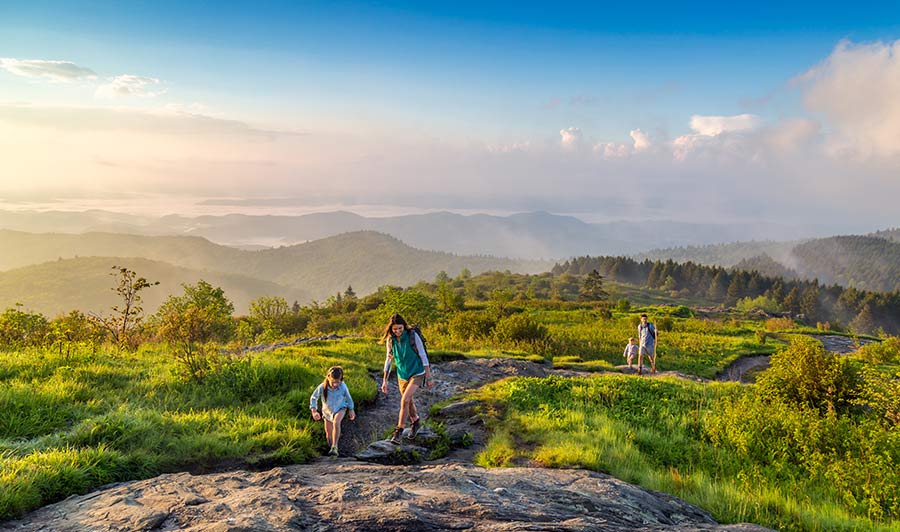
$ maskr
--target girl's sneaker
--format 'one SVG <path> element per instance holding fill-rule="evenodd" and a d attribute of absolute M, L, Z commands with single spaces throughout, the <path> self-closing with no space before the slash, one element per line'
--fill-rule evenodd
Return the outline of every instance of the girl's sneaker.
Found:
<path fill-rule="evenodd" d="M 328 454 L 330 456 L 339 456 L 338 448 L 337 446 L 333 446 L 330 450 Z"/>
<path fill-rule="evenodd" d="M 404 428 L 397 426 L 393 431 L 390 440 L 392 443 L 399 444 L 401 443 L 401 438 Z"/>

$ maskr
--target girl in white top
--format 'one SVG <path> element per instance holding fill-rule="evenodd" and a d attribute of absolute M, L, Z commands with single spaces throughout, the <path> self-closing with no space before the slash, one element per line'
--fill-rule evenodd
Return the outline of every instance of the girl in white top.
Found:
<path fill-rule="evenodd" d="M 336 366 L 329 369 L 323 382 L 314 391 L 310 398 L 310 408 L 312 416 L 317 421 L 324 418 L 326 438 L 330 449 L 328 454 L 332 456 L 338 456 L 338 443 L 340 439 L 342 421 L 347 411 L 351 421 L 355 420 L 354 402 L 346 385 L 343 381 L 343 371 L 341 367 Z M 317 408 L 319 397 L 322 396 L 322 410 L 321 415 Z"/>

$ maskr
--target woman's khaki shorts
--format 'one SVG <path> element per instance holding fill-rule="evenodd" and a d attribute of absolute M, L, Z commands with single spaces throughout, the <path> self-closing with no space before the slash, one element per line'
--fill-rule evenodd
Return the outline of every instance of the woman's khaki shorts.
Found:
<path fill-rule="evenodd" d="M 424 384 L 425 376 L 426 375 L 422 374 L 411 377 L 409 380 L 398 379 L 399 388 L 401 395 L 403 394 L 410 383 L 415 382 L 421 388 Z"/>

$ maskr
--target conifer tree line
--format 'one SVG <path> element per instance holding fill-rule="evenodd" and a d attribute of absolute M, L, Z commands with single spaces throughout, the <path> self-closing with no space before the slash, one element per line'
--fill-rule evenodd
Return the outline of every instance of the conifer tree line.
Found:
<path fill-rule="evenodd" d="M 862 332 L 873 332 L 880 328 L 891 335 L 900 332 L 900 291 L 876 292 L 843 287 L 838 285 L 823 285 L 817 280 L 802 280 L 765 276 L 756 271 L 734 270 L 688 262 L 637 260 L 627 257 L 595 256 L 581 256 L 555 265 L 551 271 L 553 275 L 588 275 L 595 270 L 610 280 L 674 292 L 680 295 L 701 298 L 733 307 L 740 299 L 764 297 L 776 303 L 783 312 L 796 316 L 802 315 L 806 321 L 848 325 Z"/>

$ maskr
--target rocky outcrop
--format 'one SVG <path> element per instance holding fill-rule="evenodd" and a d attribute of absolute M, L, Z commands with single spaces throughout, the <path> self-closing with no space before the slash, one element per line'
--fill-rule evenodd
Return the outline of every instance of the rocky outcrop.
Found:
<path fill-rule="evenodd" d="M 487 469 L 468 464 L 450 463 L 419 466 L 382 466 L 341 459 L 325 459 L 313 464 L 286 467 L 258 473 L 235 472 L 195 476 L 185 473 L 165 475 L 148 480 L 116 485 L 89 495 L 74 497 L 34 512 L 26 521 L 8 523 L 0 529 L 21 532 L 39 531 L 84 532 L 175 530 L 230 532 L 315 530 L 368 531 L 477 530 L 500 531 L 527 530 L 584 530 L 607 531 L 636 530 L 702 530 L 761 531 L 766 529 L 753 525 L 719 525 L 705 512 L 674 497 L 637 487 L 603 474 L 588 471 L 521 468 Z"/>

